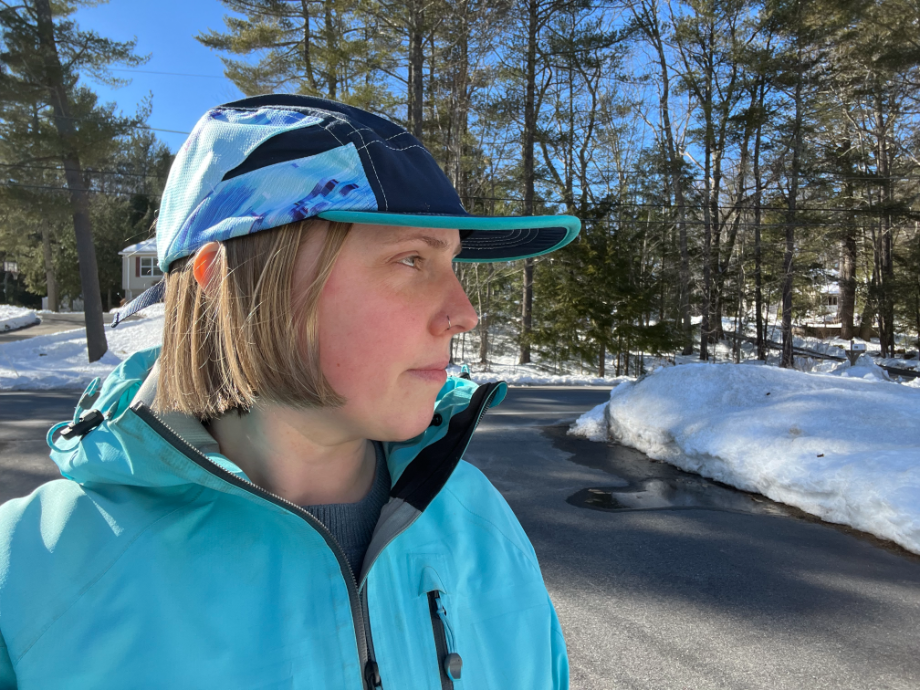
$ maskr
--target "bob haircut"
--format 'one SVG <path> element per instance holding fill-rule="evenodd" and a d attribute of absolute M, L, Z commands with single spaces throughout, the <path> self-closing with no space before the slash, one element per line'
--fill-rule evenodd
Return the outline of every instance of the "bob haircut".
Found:
<path fill-rule="evenodd" d="M 299 247 L 322 221 L 310 219 L 223 241 L 216 255 L 209 284 L 203 289 L 193 277 L 194 255 L 176 261 L 164 278 L 166 284 L 164 337 L 154 409 L 162 412 L 179 411 L 206 422 L 230 410 L 247 411 L 260 399 L 296 408 L 337 407 L 346 401 L 331 388 L 320 369 L 317 320 L 319 299 L 352 224 L 331 222 L 310 282 L 300 294 L 294 295 L 294 269 Z"/>

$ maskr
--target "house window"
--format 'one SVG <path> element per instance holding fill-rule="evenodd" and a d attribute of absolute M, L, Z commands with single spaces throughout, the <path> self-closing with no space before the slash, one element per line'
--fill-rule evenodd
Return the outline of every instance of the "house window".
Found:
<path fill-rule="evenodd" d="M 156 276 L 161 276 L 163 275 L 158 265 L 155 257 L 141 257 L 139 260 L 139 276 L 143 277 Z"/>
<path fill-rule="evenodd" d="M 838 295 L 826 295 L 826 305 L 835 307 L 838 306 Z"/>

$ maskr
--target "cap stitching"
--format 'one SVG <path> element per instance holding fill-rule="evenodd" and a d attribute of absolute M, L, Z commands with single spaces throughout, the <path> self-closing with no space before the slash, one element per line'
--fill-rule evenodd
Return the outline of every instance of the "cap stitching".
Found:
<path fill-rule="evenodd" d="M 366 150 L 367 144 L 357 128 L 345 119 L 338 117 L 336 113 L 330 113 L 331 118 L 350 127 L 353 132 L 361 139 L 362 147 Z M 376 170 L 372 157 L 368 154 L 368 160 L 369 160 L 384 199 L 385 211 L 389 210 L 388 203 L 383 185 Z M 363 128 L 369 131 L 374 131 L 367 128 Z"/>

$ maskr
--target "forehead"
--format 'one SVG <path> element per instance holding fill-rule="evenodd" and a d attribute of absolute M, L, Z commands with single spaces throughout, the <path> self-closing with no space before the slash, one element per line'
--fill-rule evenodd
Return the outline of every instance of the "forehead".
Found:
<path fill-rule="evenodd" d="M 352 227 L 352 232 L 358 231 L 364 240 L 382 247 L 390 247 L 405 243 L 422 242 L 436 249 L 451 250 L 459 253 L 460 247 L 459 231 L 456 229 L 413 227 L 356 224 Z"/>

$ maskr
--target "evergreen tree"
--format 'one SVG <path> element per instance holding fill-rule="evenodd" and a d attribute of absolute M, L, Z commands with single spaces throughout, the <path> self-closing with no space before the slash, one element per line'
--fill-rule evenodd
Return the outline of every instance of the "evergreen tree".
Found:
<path fill-rule="evenodd" d="M 320 96 L 375 110 L 388 111 L 394 103 L 384 79 L 395 67 L 376 3 L 369 0 L 220 0 L 227 9 L 244 17 L 228 15 L 224 18 L 226 32 L 211 30 L 196 35 L 196 39 L 211 49 L 236 55 L 243 58 L 221 57 L 227 77 L 246 95 L 285 91 Z"/>
<path fill-rule="evenodd" d="M 75 86 L 81 71 L 102 81 L 117 82 L 107 69 L 112 64 L 140 65 L 145 59 L 133 54 L 134 42 L 120 43 L 106 39 L 91 31 L 83 31 L 69 18 L 81 3 L 74 0 L 59 1 L 52 7 L 50 0 L 27 0 L 21 4 L 0 9 L 0 68 L 0 100 L 4 123 L 19 119 L 30 110 L 48 118 L 53 128 L 33 127 L 30 132 L 45 139 L 42 146 L 50 151 L 53 160 L 59 163 L 68 192 L 81 278 L 81 291 L 84 299 L 89 361 L 97 361 L 107 350 L 104 329 L 97 263 L 93 243 L 90 198 L 83 175 L 83 161 L 87 150 L 100 141 L 107 141 L 138 124 L 138 119 L 115 118 L 111 109 L 98 108 L 90 91 Z M 17 164 L 30 162 L 16 159 Z"/>

